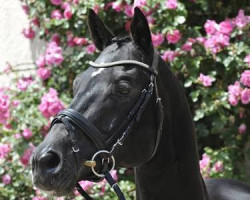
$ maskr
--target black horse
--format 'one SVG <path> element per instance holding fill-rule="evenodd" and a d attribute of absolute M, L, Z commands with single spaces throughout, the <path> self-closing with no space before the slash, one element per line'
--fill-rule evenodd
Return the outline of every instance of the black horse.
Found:
<path fill-rule="evenodd" d="M 98 155 L 98 161 L 85 163 L 98 151 L 102 148 L 112 152 L 118 167 L 134 167 L 136 183 L 136 195 L 138 200 L 250 200 L 250 187 L 238 181 L 222 179 L 212 179 L 204 182 L 200 174 L 199 159 L 192 117 L 182 88 L 168 66 L 154 50 L 151 39 L 151 35 L 146 18 L 137 7 L 131 25 L 131 36 L 121 37 L 115 37 L 106 27 L 94 12 L 90 11 L 88 19 L 89 27 L 94 43 L 101 52 L 95 63 L 90 63 L 91 67 L 76 77 L 73 87 L 74 98 L 69 107 L 71 110 L 65 111 L 55 120 L 49 133 L 41 144 L 35 149 L 32 160 L 33 182 L 39 188 L 51 194 L 59 196 L 65 195 L 71 191 L 79 180 L 95 180 L 95 176 L 88 165 L 97 164 L 94 168 L 97 173 L 101 173 L 103 167 Z M 84 121 L 84 126 L 79 122 Z"/>

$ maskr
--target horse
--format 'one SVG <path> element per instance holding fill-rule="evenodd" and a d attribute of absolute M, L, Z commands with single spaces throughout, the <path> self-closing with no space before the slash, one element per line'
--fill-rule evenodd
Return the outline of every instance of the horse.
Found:
<path fill-rule="evenodd" d="M 67 110 L 61 112 L 53 121 L 49 132 L 41 144 L 36 147 L 32 156 L 32 178 L 35 186 L 55 196 L 64 196 L 71 192 L 80 180 L 99 181 L 110 168 L 114 168 L 115 162 L 117 167 L 127 167 L 134 168 L 136 184 L 136 200 L 145 200 L 246 200 L 250 200 L 250 187 L 246 184 L 239 181 L 226 179 L 209 179 L 204 181 L 200 173 L 199 160 L 196 137 L 192 118 L 186 98 L 182 87 L 173 73 L 154 48 L 152 43 L 150 30 L 146 18 L 139 8 L 135 8 L 130 30 L 130 36 L 115 36 L 106 26 L 93 10 L 90 10 L 88 17 L 88 25 L 94 43 L 101 52 L 95 62 L 90 62 L 90 67 L 76 77 L 73 83 L 73 93 L 74 97 Z"/>

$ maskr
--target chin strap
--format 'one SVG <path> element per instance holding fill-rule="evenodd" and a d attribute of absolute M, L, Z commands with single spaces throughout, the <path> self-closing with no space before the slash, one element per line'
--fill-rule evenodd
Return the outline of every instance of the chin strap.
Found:
<path fill-rule="evenodd" d="M 114 190 L 116 194 L 119 199 L 120 200 L 126 200 L 123 193 L 118 185 L 111 175 L 110 173 L 105 173 L 105 177 L 104 177 L 105 179 Z M 93 198 L 89 196 L 87 192 L 84 191 L 79 183 L 77 183 L 76 188 L 79 193 L 87 200 L 94 200 Z"/>

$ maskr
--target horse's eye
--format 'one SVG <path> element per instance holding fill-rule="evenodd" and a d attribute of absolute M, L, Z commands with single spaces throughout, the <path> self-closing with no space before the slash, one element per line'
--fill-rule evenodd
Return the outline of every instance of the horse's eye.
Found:
<path fill-rule="evenodd" d="M 126 82 L 120 82 L 117 86 L 117 92 L 120 94 L 124 95 L 128 94 L 131 90 L 131 86 Z"/>

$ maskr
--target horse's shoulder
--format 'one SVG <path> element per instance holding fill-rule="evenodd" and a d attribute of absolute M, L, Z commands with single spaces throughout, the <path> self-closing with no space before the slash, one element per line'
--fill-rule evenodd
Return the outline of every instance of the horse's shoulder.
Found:
<path fill-rule="evenodd" d="M 210 200 L 250 200 L 250 185 L 243 182 L 237 180 L 227 179 L 206 179 L 205 182 L 210 198 Z"/>

